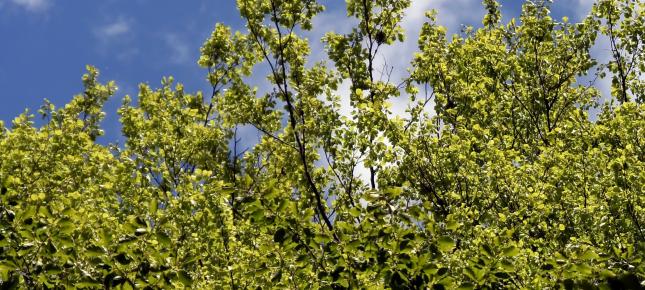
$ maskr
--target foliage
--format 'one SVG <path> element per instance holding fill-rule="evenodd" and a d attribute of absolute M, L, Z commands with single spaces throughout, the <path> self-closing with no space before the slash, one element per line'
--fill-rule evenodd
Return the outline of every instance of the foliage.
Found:
<path fill-rule="evenodd" d="M 357 21 L 349 34 L 327 33 L 323 38 L 328 60 L 310 63 L 311 46 L 301 32 L 314 29 L 312 19 L 325 8 L 314 0 L 237 0 L 247 31 L 235 33 L 220 23 L 203 45 L 198 64 L 206 69 L 213 92 L 189 94 L 171 78 L 165 78 L 158 90 L 142 84 L 135 102 L 127 95 L 119 112 L 126 144 L 105 146 L 98 143 L 103 103 L 116 92 L 114 83 L 101 84 L 93 66 L 83 78 L 84 92 L 60 109 L 47 101 L 39 112 L 47 122 L 35 127 L 33 116 L 25 112 L 7 126 L 0 122 L 0 284 L 9 288 L 195 288 L 204 289 L 291 288 L 295 289 L 388 288 L 398 289 L 549 288 L 644 288 L 645 272 L 645 127 L 643 40 L 645 3 L 632 0 L 600 0 L 580 24 L 551 18 L 547 1 L 525 2 L 519 19 L 503 24 L 497 1 L 483 0 L 487 12 L 479 29 L 470 27 L 448 39 L 446 29 L 436 23 L 436 12 L 428 12 L 407 77 L 399 83 L 377 72 L 379 51 L 404 39 L 401 23 L 410 0 L 347 0 L 347 15 Z M 595 74 L 612 78 L 611 98 L 601 99 L 599 90 L 578 80 Z M 241 151 L 237 127 L 253 126 L 263 135 L 251 149 Z M 609 39 L 611 61 L 599 64 L 589 53 L 600 34 Z M 268 67 L 271 86 L 265 93 L 252 86 L 249 78 L 260 65 Z M 395 98 L 409 101 L 406 116 L 395 115 L 389 107 Z"/>

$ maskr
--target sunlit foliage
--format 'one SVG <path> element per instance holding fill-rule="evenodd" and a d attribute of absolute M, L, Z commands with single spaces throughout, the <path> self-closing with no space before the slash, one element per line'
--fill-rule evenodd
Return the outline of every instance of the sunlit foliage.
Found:
<path fill-rule="evenodd" d="M 430 11 L 418 37 L 418 47 L 404 80 L 392 79 L 376 58 L 384 47 L 402 42 L 405 35 L 401 23 L 410 0 L 346 0 L 347 14 L 356 26 L 346 35 L 328 31 L 322 39 L 328 57 L 321 62 L 311 62 L 311 41 L 302 32 L 314 29 L 312 18 L 325 8 L 315 0 L 237 0 L 238 8 L 246 26 L 238 33 L 219 23 L 204 44 L 197 64 L 205 69 L 212 91 L 189 93 L 169 76 L 158 89 L 142 84 L 136 97 L 125 96 L 119 112 L 125 144 L 105 146 L 95 141 L 101 134 L 104 103 L 116 93 L 115 83 L 100 84 L 97 70 L 91 66 L 83 79 L 84 91 L 61 109 L 46 101 L 39 112 L 45 122 L 39 127 L 27 112 L 0 127 L 0 286 L 29 289 L 58 288 L 334 289 L 400 289 L 549 288 L 620 289 L 645 287 L 645 103 L 644 63 L 645 3 L 634 0 L 598 0 L 589 16 L 577 23 L 551 17 L 548 1 L 526 1 L 519 18 L 503 24 L 498 2 L 487 0 L 481 28 L 467 28 L 452 37 L 436 21 L 436 12 Z M 262 137 L 248 149 L 239 147 L 238 127 L 255 127 Z M 602 64 L 589 53 L 600 38 L 607 39 L 610 61 Z M 596 84 L 583 81 L 597 76 L 612 79 L 611 96 L 602 96 Z M 253 72 L 268 70 L 270 89 L 253 87 Z M 392 102 L 408 102 L 407 114 L 397 116 L 391 109 Z"/>

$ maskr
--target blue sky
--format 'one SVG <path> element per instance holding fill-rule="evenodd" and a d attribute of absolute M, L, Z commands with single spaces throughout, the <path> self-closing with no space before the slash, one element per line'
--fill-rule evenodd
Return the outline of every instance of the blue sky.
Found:
<path fill-rule="evenodd" d="M 162 77 L 172 75 L 176 80 L 185 84 L 187 91 L 208 90 L 204 70 L 196 65 L 200 47 L 218 21 L 239 30 L 244 28 L 233 0 L 111 0 L 97 1 L 75 0 L 0 0 L 0 120 L 7 122 L 28 108 L 34 113 L 46 97 L 58 106 L 63 105 L 82 89 L 80 78 L 87 63 L 96 66 L 101 70 L 101 81 L 115 80 L 120 89 L 106 108 L 107 118 L 103 125 L 107 133 L 104 141 L 111 142 L 119 138 L 119 126 L 116 110 L 125 94 L 136 95 L 137 85 L 142 82 L 157 87 Z M 414 0 L 404 24 L 408 32 L 408 41 L 400 46 L 383 52 L 386 59 L 399 59 L 402 73 L 410 55 L 415 49 L 415 37 L 423 20 L 423 12 L 432 8 L 439 10 L 439 21 L 453 32 L 457 32 L 461 24 L 478 25 L 483 14 L 480 0 Z M 316 41 L 313 46 L 314 54 L 322 57 L 322 47 L 317 40 L 326 30 L 345 31 L 351 24 L 344 15 L 344 0 L 321 0 L 329 9 L 313 21 L 321 29 L 308 33 L 309 38 Z M 587 13 L 592 0 L 557 0 L 552 10 L 556 16 L 569 15 L 573 21 Z M 517 16 L 521 0 L 501 0 L 505 16 Z M 404 58 L 396 56 L 404 53 Z"/>

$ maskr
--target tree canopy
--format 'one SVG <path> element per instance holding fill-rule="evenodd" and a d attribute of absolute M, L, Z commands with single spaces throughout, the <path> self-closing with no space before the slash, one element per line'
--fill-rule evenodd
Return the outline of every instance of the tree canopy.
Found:
<path fill-rule="evenodd" d="M 344 289 L 415 289 L 548 288 L 623 289 L 645 287 L 645 61 L 645 3 L 635 0 L 599 0 L 579 24 L 552 18 L 548 1 L 526 1 L 519 17 L 503 24 L 498 1 L 483 0 L 486 12 L 480 28 L 467 27 L 450 37 L 430 10 L 418 36 L 418 47 L 404 79 L 392 79 L 377 58 L 382 49 L 402 41 L 405 35 L 401 24 L 411 0 L 346 0 L 347 17 L 356 20 L 349 34 L 327 32 L 322 39 L 327 57 L 319 62 L 311 61 L 312 45 L 302 32 L 315 29 L 312 19 L 325 8 L 315 0 L 237 0 L 238 8 L 246 29 L 236 32 L 219 23 L 202 46 L 198 65 L 203 67 L 213 91 L 190 93 L 168 76 L 157 89 L 143 83 L 136 98 L 125 96 L 119 113 L 125 145 L 105 145 L 95 142 L 102 132 L 103 104 L 117 92 L 114 82 L 100 83 L 98 70 L 90 66 L 83 78 L 83 91 L 62 108 L 46 102 L 38 112 L 45 122 L 35 126 L 35 116 L 25 113 L 6 124 L 0 121 L 0 286 L 10 288 L 53 288 Z M 238 127 L 253 126 L 262 136 L 251 148 L 239 148 Z M 581 78 L 611 78 L 611 96 L 602 96 L 595 82 L 581 82 Z M 270 88 L 257 88 L 249 79 L 266 67 Z M 605 63 L 590 54 L 592 46 L 605 44 L 612 57 Z M 392 102 L 406 102 L 406 115 L 393 114 Z"/>

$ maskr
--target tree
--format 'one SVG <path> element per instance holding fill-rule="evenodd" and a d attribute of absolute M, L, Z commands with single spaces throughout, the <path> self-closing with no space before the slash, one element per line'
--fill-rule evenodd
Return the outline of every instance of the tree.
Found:
<path fill-rule="evenodd" d="M 60 109 L 47 102 L 39 111 L 47 123 L 37 128 L 28 112 L 17 117 L 8 128 L 0 121 L 0 285 L 23 288 L 201 288 L 212 289 L 283 288 L 391 288 L 395 289 L 456 288 L 640 288 L 645 280 L 645 108 L 643 104 L 643 32 L 645 4 L 631 0 L 599 0 L 580 24 L 551 18 L 547 1 L 526 1 L 519 20 L 503 24 L 497 1 L 482 1 L 487 11 L 481 28 L 468 28 L 448 40 L 445 28 L 436 24 L 436 12 L 428 12 L 407 77 L 399 81 L 377 72 L 379 50 L 403 40 L 402 18 L 410 0 L 347 0 L 347 15 L 357 20 L 350 34 L 327 33 L 324 38 L 328 60 L 309 63 L 311 48 L 300 32 L 313 29 L 312 18 L 325 8 L 314 0 L 238 0 L 238 8 L 246 24 L 245 32 L 234 32 L 220 23 L 203 45 L 198 64 L 206 69 L 212 92 L 189 94 L 171 78 L 164 78 L 158 90 L 141 84 L 136 105 L 127 95 L 119 112 L 126 144 L 105 146 L 97 143 L 104 102 L 116 93 L 114 83 L 101 84 L 93 66 L 83 78 L 84 92 Z M 608 74 L 613 78 L 611 100 L 603 101 L 593 83 L 585 86 L 577 77 Z M 610 39 L 611 62 L 598 64 L 589 51 L 601 33 Z M 251 125 L 263 135 L 251 149 L 241 151 L 237 127 Z M 256 66 L 268 66 L 271 89 L 262 92 L 247 81 Z M 409 103 L 406 117 L 393 114 L 389 106 L 394 97 L 405 97 Z M 348 93 L 338 89 L 342 81 L 351 84 Z M 348 108 L 340 101 L 350 99 Z"/>

